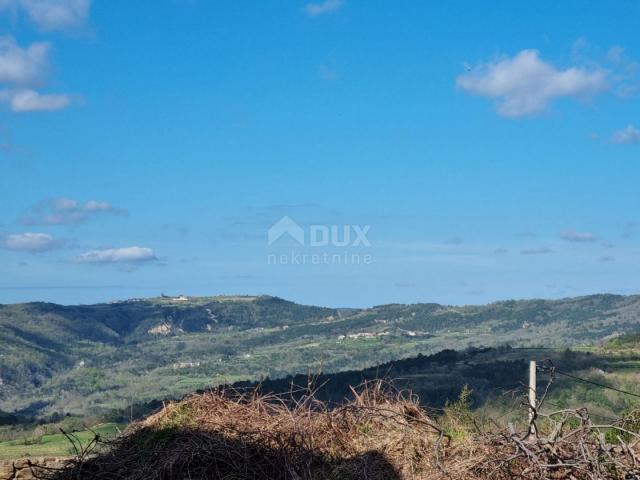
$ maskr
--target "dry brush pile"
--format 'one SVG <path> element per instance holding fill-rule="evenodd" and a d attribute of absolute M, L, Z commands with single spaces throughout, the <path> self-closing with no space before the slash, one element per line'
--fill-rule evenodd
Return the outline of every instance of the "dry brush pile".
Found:
<path fill-rule="evenodd" d="M 310 394 L 285 397 L 217 390 L 166 405 L 162 410 L 143 421 L 133 424 L 116 441 L 102 442 L 98 437 L 89 448 L 81 448 L 77 458 L 62 471 L 42 470 L 35 472 L 39 478 L 54 480 L 98 479 L 149 480 L 217 479 L 232 480 L 369 480 L 486 479 L 636 479 L 636 445 L 639 439 L 633 424 L 594 426 L 585 411 L 564 410 L 547 415 L 536 414 L 539 434 L 535 436 L 509 428 L 505 430 L 478 425 L 463 403 L 451 404 L 438 419 L 428 415 L 411 394 L 394 391 L 383 382 L 373 382 L 353 390 L 353 398 L 337 408 L 329 408 Z"/>

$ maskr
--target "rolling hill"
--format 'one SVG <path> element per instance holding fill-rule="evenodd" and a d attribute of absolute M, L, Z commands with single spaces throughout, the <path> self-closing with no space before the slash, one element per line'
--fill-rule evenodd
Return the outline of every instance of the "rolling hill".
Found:
<path fill-rule="evenodd" d="M 364 309 L 339 309 L 300 305 L 271 296 L 201 297 L 160 297 L 81 306 L 66 306 L 44 303 L 0 305 L 0 410 L 26 416 L 74 413 L 101 415 L 155 399 L 178 397 L 187 392 L 217 384 L 266 378 L 280 378 L 297 373 L 357 370 L 398 359 L 450 349 L 500 345 L 561 347 L 581 345 L 640 331 L 640 296 L 595 295 L 561 300 L 512 300 L 480 306 L 451 306 L 434 304 L 382 305 Z"/>

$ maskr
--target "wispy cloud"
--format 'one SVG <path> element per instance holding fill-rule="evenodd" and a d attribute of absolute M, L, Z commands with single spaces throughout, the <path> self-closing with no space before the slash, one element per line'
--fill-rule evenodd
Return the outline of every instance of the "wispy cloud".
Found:
<path fill-rule="evenodd" d="M 44 73 L 49 69 L 49 63 L 48 55 L 50 48 L 50 44 L 46 42 L 35 42 L 25 48 L 18 45 L 13 37 L 6 35 L 0 38 L 0 83 L 7 83 L 21 85 L 26 85 L 39 83 L 42 81 Z"/>
<path fill-rule="evenodd" d="M 640 144 L 640 130 L 634 126 L 630 124 L 625 128 L 613 134 L 611 141 L 617 144 Z"/>
<path fill-rule="evenodd" d="M 7 102 L 11 111 L 19 113 L 24 112 L 47 111 L 54 111 L 63 109 L 70 105 L 72 101 L 71 96 L 64 94 L 43 94 L 31 89 L 22 89 L 18 90 L 5 90 L 0 92 L 0 101 Z"/>
<path fill-rule="evenodd" d="M 24 225 L 71 225 L 84 222 L 101 214 L 127 214 L 126 210 L 114 206 L 107 202 L 102 201 L 90 200 L 83 203 L 77 200 L 69 198 L 62 197 L 43 201 L 33 207 L 31 213 L 21 218 L 20 223 Z"/>
<path fill-rule="evenodd" d="M 343 4 L 343 0 L 324 0 L 323 2 L 317 3 L 309 3 L 305 6 L 305 10 L 309 16 L 317 16 L 334 12 L 340 9 Z"/>
<path fill-rule="evenodd" d="M 638 81 L 638 75 L 640 72 L 640 62 L 633 59 L 628 56 L 625 50 L 622 46 L 616 45 L 609 49 L 606 55 L 606 60 L 614 69 L 614 76 L 616 93 L 622 97 L 628 97 L 638 93 L 640 89 L 640 84 Z"/>
<path fill-rule="evenodd" d="M 14 14 L 22 11 L 39 30 L 44 31 L 65 30 L 81 28 L 87 21 L 91 4 L 91 0 L 2 0 L 0 3 L 0 10 L 4 10 Z"/>
<path fill-rule="evenodd" d="M 73 261 L 76 263 L 102 264 L 134 264 L 148 262 L 158 260 L 151 248 L 132 246 L 133 247 L 114 248 L 100 249 L 92 250 L 74 257 Z"/>
<path fill-rule="evenodd" d="M 593 233 L 587 232 L 580 232 L 573 230 L 566 230 L 560 233 L 560 238 L 567 241 L 579 243 L 594 242 L 597 238 Z"/>
<path fill-rule="evenodd" d="M 525 255 L 541 255 L 553 253 L 553 252 L 554 251 L 549 248 L 545 247 L 539 247 L 535 248 L 529 248 L 521 250 L 520 254 Z"/>
<path fill-rule="evenodd" d="M 4 248 L 16 251 L 23 251 L 32 253 L 48 251 L 59 247 L 62 244 L 49 234 L 43 233 L 29 233 L 10 234 L 5 237 L 3 241 Z"/>
<path fill-rule="evenodd" d="M 545 110 L 554 99 L 562 97 L 575 97 L 593 95 L 609 88 L 607 75 L 604 69 L 596 67 L 590 69 L 575 67 L 560 69 L 542 60 L 538 50 L 524 50 L 512 57 L 477 65 L 468 72 L 459 76 L 456 81 L 457 87 L 471 94 L 495 99 L 498 114 L 508 117 L 517 117 L 535 114 Z"/>
<path fill-rule="evenodd" d="M 50 48 L 50 44 L 46 42 L 35 42 L 25 48 L 18 45 L 12 36 L 2 36 L 0 40 L 0 82 L 6 86 L 0 90 L 0 102 L 7 104 L 10 110 L 14 112 L 27 112 L 59 110 L 68 106 L 72 100 L 71 96 L 64 94 L 42 94 L 32 88 L 35 86 L 39 86 L 45 83 L 45 78 L 50 66 L 48 55 Z"/>

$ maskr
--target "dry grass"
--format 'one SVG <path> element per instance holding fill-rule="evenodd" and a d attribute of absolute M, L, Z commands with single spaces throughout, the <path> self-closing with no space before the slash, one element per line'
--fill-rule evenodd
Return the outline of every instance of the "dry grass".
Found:
<path fill-rule="evenodd" d="M 467 411 L 455 427 L 466 432 L 462 435 L 451 435 L 452 418 L 437 420 L 427 415 L 411 394 L 395 391 L 383 382 L 373 382 L 353 390 L 353 398 L 333 410 L 315 399 L 313 393 L 284 397 L 246 392 L 216 390 L 166 405 L 161 411 L 132 426 L 117 440 L 102 445 L 102 453 L 81 450 L 76 461 L 63 471 L 37 472 L 40 477 L 59 480 L 84 479 L 162 480 L 205 479 L 244 480 L 365 480 L 486 479 L 500 480 L 513 478 L 632 479 L 636 458 L 633 444 L 626 439 L 616 446 L 607 444 L 596 426 L 591 425 L 585 413 L 564 411 L 546 418 L 548 436 L 526 439 L 514 430 L 487 432 L 469 424 Z"/>

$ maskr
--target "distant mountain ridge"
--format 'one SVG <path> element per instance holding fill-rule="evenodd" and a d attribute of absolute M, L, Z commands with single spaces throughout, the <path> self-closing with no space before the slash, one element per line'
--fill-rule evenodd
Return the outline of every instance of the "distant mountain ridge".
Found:
<path fill-rule="evenodd" d="M 160 336 L 195 333 L 227 328 L 247 329 L 258 326 L 276 326 L 292 324 L 337 314 L 335 309 L 302 306 L 274 297 L 262 296 L 248 297 L 193 297 L 185 301 L 167 297 L 129 300 L 91 305 L 69 306 L 41 302 L 7 305 L 0 305 L 0 344 L 2 352 L 0 359 L 0 377 L 5 385 L 12 376 L 12 367 L 19 367 L 13 360 L 21 356 L 18 352 L 29 352 L 39 360 L 29 365 L 28 374 L 49 376 L 58 369 L 71 366 L 74 362 L 73 344 L 88 343 L 115 345 L 130 344 Z"/>
<path fill-rule="evenodd" d="M 469 346 L 529 345 L 564 346 L 594 342 L 621 334 L 640 332 L 640 297 L 603 294 L 557 300 L 512 300 L 477 306 L 450 306 L 431 303 L 381 305 L 369 308 L 341 309 L 301 305 L 272 296 L 158 297 L 89 305 L 69 306 L 38 302 L 0 306 L 0 410 L 36 414 L 47 412 L 87 412 L 100 413 L 125 406 L 133 400 L 142 401 L 173 396 L 217 383 L 267 377 L 273 378 L 320 369 L 327 371 L 353 370 L 419 354 L 435 353 L 446 348 L 463 349 Z"/>

